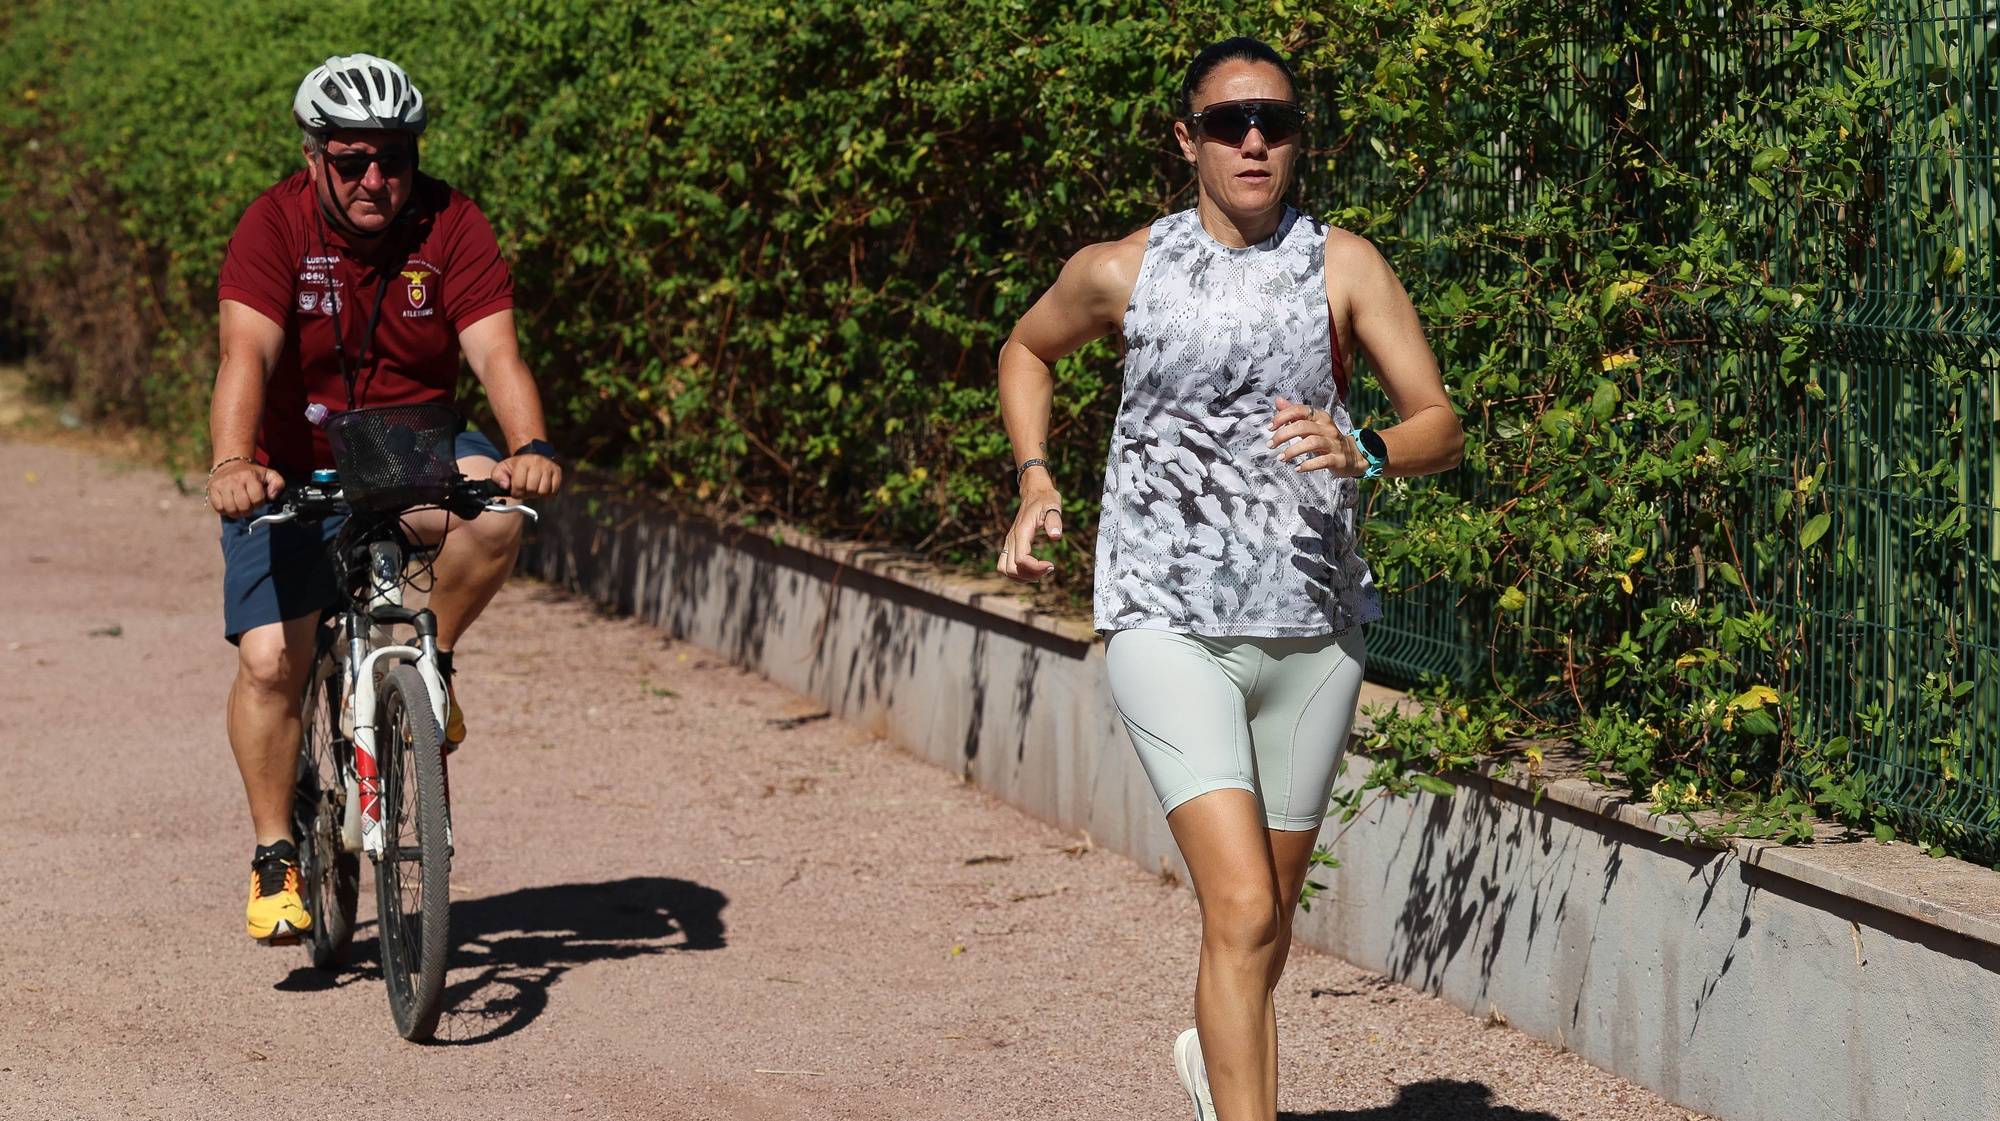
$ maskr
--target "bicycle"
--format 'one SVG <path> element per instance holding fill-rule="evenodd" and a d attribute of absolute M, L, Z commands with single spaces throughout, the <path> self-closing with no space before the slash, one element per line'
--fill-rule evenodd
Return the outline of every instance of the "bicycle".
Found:
<path fill-rule="evenodd" d="M 301 699 L 302 739 L 293 814 L 304 901 L 315 922 L 302 937 L 314 968 L 335 969 L 345 961 L 355 926 L 362 854 L 375 868 L 381 964 L 396 1028 L 406 1040 L 430 1039 L 439 1018 L 449 949 L 449 878 L 453 849 L 443 731 L 449 700 L 437 662 L 436 619 L 428 609 L 410 610 L 402 604 L 411 558 L 434 552 L 412 541 L 402 520 L 413 509 L 438 508 L 466 520 L 490 512 L 538 518 L 528 506 L 504 502 L 505 492 L 489 480 L 468 480 L 457 471 L 451 444 L 463 421 L 443 406 L 423 405 L 351 410 L 324 423 L 338 468 L 286 490 L 278 510 L 252 521 L 250 529 L 301 519 L 346 518 L 327 548 L 345 598 L 319 620 L 312 666 Z M 414 630 L 414 643 L 392 641 L 396 626 Z"/>

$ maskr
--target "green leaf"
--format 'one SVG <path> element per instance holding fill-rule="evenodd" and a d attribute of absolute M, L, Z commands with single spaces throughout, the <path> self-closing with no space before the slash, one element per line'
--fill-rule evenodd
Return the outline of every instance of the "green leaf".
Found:
<path fill-rule="evenodd" d="M 1513 612 L 1521 610 L 1526 604 L 1526 594 L 1518 587 L 1509 587 L 1502 592 L 1499 598 L 1499 605 L 1503 611 Z"/>
<path fill-rule="evenodd" d="M 1458 791 L 1455 785 L 1440 777 L 1430 774 L 1417 774 L 1412 776 L 1411 782 L 1423 792 L 1440 797 L 1451 797 Z"/>
<path fill-rule="evenodd" d="M 1752 191 L 1768 201 L 1775 201 L 1776 197 L 1775 190 L 1769 182 L 1762 178 L 1753 177 L 1745 181 Z"/>
<path fill-rule="evenodd" d="M 1752 160 L 1751 169 L 1754 174 L 1760 174 L 1780 165 L 1788 163 L 1792 157 L 1790 151 L 1781 147 L 1767 147 L 1759 152 Z"/>
<path fill-rule="evenodd" d="M 1809 550 L 1823 537 L 1830 527 L 1832 521 L 1831 514 L 1823 512 L 1812 518 L 1803 529 L 1800 536 L 1800 548 Z"/>
<path fill-rule="evenodd" d="M 1742 714 L 1737 725 L 1745 733 L 1762 736 L 1775 735 L 1779 729 L 1771 714 L 1767 710 L 1759 709 Z"/>
<path fill-rule="evenodd" d="M 1727 562 L 1717 562 L 1711 566 L 1722 578 L 1726 582 L 1739 589 L 1743 589 L 1745 585 L 1742 577 L 1734 564 Z"/>
<path fill-rule="evenodd" d="M 1616 409 L 1619 399 L 1618 387 L 1610 381 L 1600 379 L 1596 384 L 1592 397 L 1591 406 L 1592 415 L 1600 422 L 1608 419 Z"/>

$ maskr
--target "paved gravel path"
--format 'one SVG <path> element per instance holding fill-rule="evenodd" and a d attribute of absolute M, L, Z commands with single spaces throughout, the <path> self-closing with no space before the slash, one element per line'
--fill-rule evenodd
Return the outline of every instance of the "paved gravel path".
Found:
<path fill-rule="evenodd" d="M 555 1118 L 1184 1119 L 1187 1110 L 1171 1072 L 1168 1043 L 1189 1018 L 1197 916 L 1189 893 L 1009 808 L 712 655 L 527 581 L 511 586 L 459 654 L 473 737 L 456 761 L 455 957 L 440 1045 L 413 1047 L 394 1037 L 366 924 L 353 970 L 329 978 L 306 968 L 301 950 L 258 948 L 240 930 L 251 835 L 220 719 L 233 656 L 221 638 L 215 522 L 160 473 L 45 444 L 0 441 L 0 960 L 0 1118 L 293 1117 Z M 1300 951 L 1281 994 L 1286 1116 L 1298 1121 L 1527 1121 L 1688 1118 L 1689 1114 L 1567 1055 L 1330 958 Z"/>

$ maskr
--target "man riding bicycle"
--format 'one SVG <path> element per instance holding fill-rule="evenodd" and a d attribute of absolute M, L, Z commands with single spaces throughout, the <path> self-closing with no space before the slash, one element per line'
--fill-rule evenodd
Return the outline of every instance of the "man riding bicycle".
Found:
<path fill-rule="evenodd" d="M 369 54 L 330 58 L 305 76 L 295 95 L 293 113 L 303 132 L 304 169 L 267 190 L 243 213 L 228 248 L 219 281 L 221 357 L 213 396 L 208 502 L 222 517 L 226 635 L 240 653 L 227 707 L 227 732 L 246 790 L 256 835 L 247 918 L 250 937 L 267 942 L 294 938 L 313 924 L 301 898 L 291 807 L 300 741 L 300 696 L 311 662 L 318 616 L 342 597 L 325 550 L 336 522 L 248 526 L 287 486 L 334 464 L 320 419 L 353 408 L 453 401 L 461 354 L 484 388 L 511 454 L 504 455 L 477 430 L 458 434 L 453 452 L 463 475 L 491 479 L 520 499 L 552 495 L 562 482 L 534 381 L 517 348 L 511 278 L 488 222 L 471 199 L 418 170 L 419 139 L 428 121 L 422 97 L 400 66 Z M 439 548 L 429 605 L 436 616 L 439 667 L 450 681 L 452 649 L 512 572 L 521 532 L 518 519 L 485 518 L 469 523 L 432 509 L 405 517 L 412 539 Z M 445 737 L 453 747 L 465 738 L 463 715 L 453 697 Z"/>

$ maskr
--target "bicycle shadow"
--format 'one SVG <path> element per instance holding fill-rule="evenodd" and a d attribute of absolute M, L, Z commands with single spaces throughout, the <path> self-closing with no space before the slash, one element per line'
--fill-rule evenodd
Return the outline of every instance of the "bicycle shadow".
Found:
<path fill-rule="evenodd" d="M 729 899 L 719 891 L 687 880 L 648 876 L 599 883 L 548 885 L 452 903 L 451 916 L 454 947 L 435 1044 L 461 1046 L 489 1042 L 518 1032 L 546 1010 L 550 989 L 570 968 L 595 962 L 623 960 L 671 952 L 721 949 L 728 944 L 721 914 Z M 373 922 L 358 924 L 349 964 L 333 975 L 302 966 L 274 987 L 286 991 L 317 991 L 382 979 L 377 938 L 360 935 L 375 928 Z"/>
<path fill-rule="evenodd" d="M 1354 1110 L 1325 1110 L 1309 1113 L 1279 1112 L 1279 1121 L 1563 1121 L 1556 1115 L 1537 1110 L 1525 1110 L 1493 1103 L 1493 1089 L 1483 1083 L 1448 1079 L 1430 1079 L 1401 1086 L 1395 1101 L 1386 1106 Z"/>

